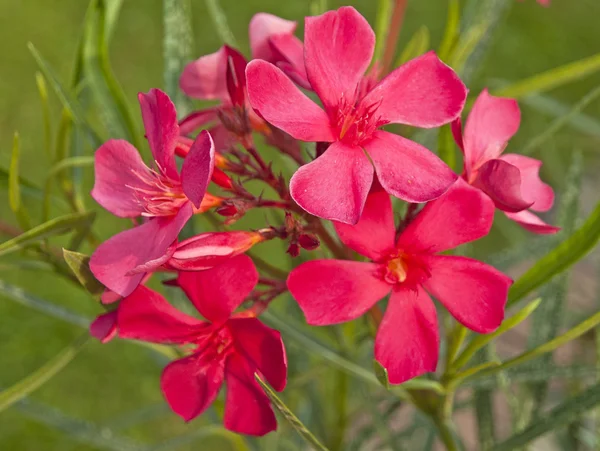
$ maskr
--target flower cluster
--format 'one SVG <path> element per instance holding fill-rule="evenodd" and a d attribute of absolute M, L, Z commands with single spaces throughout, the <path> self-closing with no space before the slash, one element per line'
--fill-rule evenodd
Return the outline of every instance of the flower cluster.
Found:
<path fill-rule="evenodd" d="M 287 356 L 279 333 L 263 324 L 258 316 L 280 295 L 289 291 L 311 325 L 329 325 L 351 320 L 369 312 L 377 328 L 373 356 L 387 371 L 390 383 L 398 384 L 437 368 L 439 337 L 434 297 L 463 325 L 479 334 L 493 332 L 502 323 L 510 278 L 483 262 L 452 254 L 453 248 L 486 236 L 492 227 L 496 207 L 528 231 L 545 234 L 558 231 L 530 211 L 545 212 L 553 205 L 553 190 L 539 179 L 540 160 L 502 152 L 519 127 L 520 113 L 516 101 L 480 93 L 462 128 L 467 89 L 456 73 L 431 51 L 387 73 L 374 61 L 375 34 L 366 20 L 353 7 L 345 7 L 306 19 L 304 42 L 294 35 L 296 23 L 260 12 L 249 23 L 252 61 L 228 45 L 189 64 L 181 76 L 180 88 L 191 98 L 219 101 L 215 106 L 194 112 L 178 122 L 176 108 L 167 95 L 156 88 L 138 97 L 153 164 L 147 166 L 131 143 L 111 139 L 96 151 L 94 199 L 114 216 L 133 219 L 133 226 L 102 243 L 91 257 L 90 270 L 106 288 L 102 301 L 108 311 L 91 324 L 91 333 L 104 342 L 116 337 L 179 345 L 185 355 L 164 368 L 160 388 L 172 409 L 187 421 L 199 415 L 215 400 L 223 383 L 227 384 L 224 427 L 239 433 L 262 435 L 277 427 L 269 399 L 255 379 L 255 374 L 281 392 L 287 381 Z M 464 170 L 458 175 L 429 149 L 396 133 L 390 123 L 422 128 L 449 126 L 464 157 Z M 332 258 L 309 259 L 281 278 L 281 271 L 259 273 L 246 251 L 267 240 L 284 240 L 291 257 L 326 246 Z M 210 231 L 180 240 L 181 231 L 194 214 L 204 214 L 227 227 L 257 207 L 283 210 L 280 223 L 256 230 Z M 186 315 L 144 284 L 157 272 L 168 275 L 164 283 L 183 291 L 203 319 Z M 299 166 L 288 182 L 266 162 L 254 143 L 257 136 Z M 392 210 L 392 196 L 407 203 L 406 212 L 398 222 Z M 249 181 L 268 187 L 271 198 L 252 192 Z M 314 155 L 298 142 L 313 143 Z"/>

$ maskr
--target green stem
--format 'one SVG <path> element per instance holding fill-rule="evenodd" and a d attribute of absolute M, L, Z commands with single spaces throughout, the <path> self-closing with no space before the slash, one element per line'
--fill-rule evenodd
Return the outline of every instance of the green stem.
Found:
<path fill-rule="evenodd" d="M 435 424 L 439 432 L 439 436 L 445 447 L 447 451 L 458 451 L 458 447 L 455 440 L 452 430 L 452 427 L 449 419 L 443 419 L 438 416 L 433 418 Z"/>

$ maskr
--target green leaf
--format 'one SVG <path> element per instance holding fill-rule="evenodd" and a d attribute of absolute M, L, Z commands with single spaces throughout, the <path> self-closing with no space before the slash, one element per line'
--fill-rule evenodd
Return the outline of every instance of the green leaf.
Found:
<path fill-rule="evenodd" d="M 314 16 L 320 15 L 324 13 L 328 10 L 327 4 L 327 0 L 312 0 L 310 4 L 310 14 Z"/>
<path fill-rule="evenodd" d="M 56 218 L 33 228 L 12 239 L 0 244 L 0 256 L 8 254 L 17 251 L 30 244 L 38 242 L 49 237 L 64 234 L 87 225 L 95 219 L 95 212 L 87 212 L 85 213 L 78 213 L 66 215 Z"/>
<path fill-rule="evenodd" d="M 20 181 L 19 170 L 20 149 L 19 140 L 19 135 L 15 131 L 13 143 L 10 166 L 8 176 L 8 190 L 9 204 L 11 209 L 15 215 L 21 228 L 26 230 L 30 228 L 31 224 L 29 217 L 21 201 Z"/>
<path fill-rule="evenodd" d="M 381 61 L 383 54 L 385 44 L 389 29 L 391 13 L 392 15 L 393 4 L 392 0 L 378 0 L 375 31 L 376 35 L 376 42 L 373 60 L 377 61 Z"/>
<path fill-rule="evenodd" d="M 373 360 L 373 365 L 374 373 L 377 379 L 386 390 L 390 390 L 390 386 L 387 369 L 380 364 L 377 360 Z"/>
<path fill-rule="evenodd" d="M 77 167 L 93 166 L 94 162 L 94 157 L 79 156 L 77 157 L 64 158 L 54 165 L 47 174 L 45 184 L 43 204 L 43 216 L 44 220 L 47 220 L 50 214 L 50 207 L 52 203 L 52 183 L 55 177 L 59 176 L 65 169 Z"/>
<path fill-rule="evenodd" d="M 327 448 L 319 442 L 316 438 L 304 425 L 297 417 L 283 402 L 276 394 L 274 390 L 259 377 L 256 373 L 255 378 L 261 386 L 270 400 L 272 404 L 287 421 L 298 434 L 309 444 L 316 450 L 323 451 L 327 451 Z"/>
<path fill-rule="evenodd" d="M 482 39 L 488 31 L 491 25 L 491 21 L 484 21 L 479 23 L 468 30 L 464 37 L 460 39 L 449 58 L 449 65 L 455 69 L 458 73 L 462 73 L 468 59 L 473 53 Z"/>
<path fill-rule="evenodd" d="M 90 257 L 84 254 L 63 249 L 63 254 L 65 261 L 83 287 L 93 296 L 96 297 L 100 297 L 106 288 L 99 282 L 96 279 L 89 267 L 89 263 Z"/>
<path fill-rule="evenodd" d="M 537 421 L 529 426 L 524 430 L 504 441 L 492 447 L 492 451 L 511 451 L 526 445 L 535 439 L 546 433 L 554 431 L 565 426 L 584 413 L 598 405 L 600 402 L 600 384 L 596 384 L 574 397 L 569 399 L 555 407 L 541 418 Z"/>
<path fill-rule="evenodd" d="M 220 5 L 220 0 L 205 0 L 207 8 L 219 36 L 223 42 L 233 47 L 238 47 L 236 40 L 228 24 L 227 19 Z"/>
<path fill-rule="evenodd" d="M 475 414 L 477 425 L 477 430 L 479 445 L 479 449 L 488 450 L 495 442 L 496 431 L 493 410 L 492 391 L 487 389 L 477 389 L 473 396 L 474 400 Z M 483 363 L 491 359 L 493 354 L 491 351 L 490 346 L 483 348 L 478 352 L 479 362 Z"/>
<path fill-rule="evenodd" d="M 453 138 L 451 130 L 450 125 L 447 125 L 440 128 L 438 139 L 438 155 L 449 167 L 455 171 L 457 170 L 458 163 L 457 160 L 457 154 L 455 142 Z"/>
<path fill-rule="evenodd" d="M 459 0 L 448 0 L 448 8 L 447 19 L 443 38 L 438 52 L 439 58 L 443 61 L 447 61 L 458 39 L 460 32 L 460 4 Z"/>
<path fill-rule="evenodd" d="M 85 334 L 84 336 L 79 338 L 49 361 L 33 373 L 23 379 L 9 388 L 0 392 L 0 412 L 4 410 L 31 393 L 48 381 L 65 367 L 78 353 L 89 339 L 89 335 Z"/>
<path fill-rule="evenodd" d="M 515 98 L 517 99 L 526 95 L 548 91 L 575 81 L 592 74 L 600 70 L 600 53 L 541 73 L 502 88 L 493 90 L 492 94 L 498 96 Z"/>
<path fill-rule="evenodd" d="M 49 159 L 52 160 L 52 129 L 50 115 L 50 110 L 48 100 L 48 92 L 45 78 L 40 72 L 36 72 L 36 83 L 41 103 L 43 119 L 44 136 L 44 140 L 46 153 Z"/>
<path fill-rule="evenodd" d="M 182 449 L 185 445 L 191 445 L 204 439 L 217 436 L 227 440 L 233 449 L 241 451 L 247 451 L 250 449 L 245 442 L 243 436 L 234 433 L 225 429 L 221 426 L 213 425 L 207 425 L 183 434 L 178 435 L 154 446 L 150 447 L 149 451 L 173 451 Z M 203 447 L 198 446 L 199 450 Z"/>
<path fill-rule="evenodd" d="M 395 64 L 395 68 L 412 59 L 424 54 L 429 49 L 430 43 L 430 34 L 428 28 L 425 26 L 421 26 L 414 34 L 406 45 L 402 51 Z"/>

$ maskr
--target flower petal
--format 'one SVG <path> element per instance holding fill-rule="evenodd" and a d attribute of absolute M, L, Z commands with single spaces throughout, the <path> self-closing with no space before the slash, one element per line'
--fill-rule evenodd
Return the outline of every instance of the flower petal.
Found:
<path fill-rule="evenodd" d="M 113 310 L 98 316 L 90 325 L 90 334 L 103 343 L 106 343 L 114 338 L 117 334 L 117 310 Z"/>
<path fill-rule="evenodd" d="M 249 367 L 243 357 L 237 354 L 232 354 L 227 361 L 226 374 L 227 393 L 226 398 L 224 421 L 225 428 L 234 432 L 257 436 L 261 436 L 276 429 L 277 422 L 268 398 L 262 389 L 254 379 L 254 369 Z"/>
<path fill-rule="evenodd" d="M 463 138 L 465 153 L 465 167 L 468 174 L 488 160 L 497 158 L 501 154 L 510 138 L 517 132 L 520 124 L 520 111 L 516 100 L 492 96 L 485 88 L 478 97 L 466 121 Z"/>
<path fill-rule="evenodd" d="M 507 154 L 500 157 L 500 159 L 518 168 L 520 172 L 521 180 L 520 190 L 523 199 L 529 202 L 534 202 L 530 208 L 535 211 L 542 212 L 548 211 L 552 206 L 554 202 L 554 192 L 552 188 L 541 180 L 539 175 L 539 171 L 543 161 L 520 155 L 514 154 Z"/>
<path fill-rule="evenodd" d="M 251 258 L 245 255 L 239 255 L 211 269 L 200 271 L 183 271 L 178 274 L 178 284 L 183 290 L 201 314 L 208 320 L 214 323 L 221 323 L 227 320 L 235 309 L 242 303 L 258 282 L 258 273 Z"/>
<path fill-rule="evenodd" d="M 189 343 L 205 329 L 211 326 L 183 313 L 176 309 L 170 304 L 158 293 L 144 286 L 140 285 L 128 296 L 121 301 L 117 310 L 117 323 L 119 330 L 119 337 L 123 338 L 140 340 L 158 343 Z"/>
<path fill-rule="evenodd" d="M 179 122 L 180 132 L 181 135 L 188 135 L 208 124 L 214 122 L 218 120 L 217 111 L 215 107 L 206 109 L 195 111 L 191 113 L 185 117 Z"/>
<path fill-rule="evenodd" d="M 516 222 L 528 231 L 539 234 L 554 234 L 561 230 L 560 227 L 552 226 L 544 222 L 536 215 L 527 210 L 523 210 L 523 211 L 516 213 L 505 212 L 505 215 L 510 219 Z"/>
<path fill-rule="evenodd" d="M 429 269 L 431 276 L 424 284 L 426 290 L 438 299 L 459 322 L 470 329 L 480 333 L 488 333 L 497 329 L 504 318 L 504 310 L 507 299 L 508 291 L 513 282 L 509 277 L 489 265 L 473 259 L 463 257 L 442 255 L 424 257 L 423 261 Z"/>
<path fill-rule="evenodd" d="M 488 234 L 492 225 L 494 214 L 494 205 L 488 196 L 459 179 L 442 197 L 427 204 L 401 234 L 396 247 L 415 253 L 437 253 L 480 238 Z"/>
<path fill-rule="evenodd" d="M 391 286 L 382 280 L 379 265 L 372 263 L 338 260 L 313 260 L 301 264 L 290 272 L 287 281 L 288 288 L 305 314 L 307 322 L 312 325 L 326 325 L 340 323 L 354 319 L 362 315 L 376 303 L 390 292 Z"/>
<path fill-rule="evenodd" d="M 375 44 L 375 34 L 366 19 L 352 7 L 343 7 L 335 11 L 330 11 L 317 17 L 306 17 L 304 42 L 305 50 L 305 62 L 308 79 L 312 87 L 322 101 L 325 109 L 329 111 L 337 108 L 341 100 L 345 100 L 349 104 L 354 104 L 356 100 L 357 88 L 371 62 L 373 56 Z"/>
<path fill-rule="evenodd" d="M 384 122 L 400 123 L 423 128 L 432 128 L 451 122 L 459 116 L 464 106 L 467 94 L 467 89 L 458 76 L 451 68 L 440 61 L 435 52 L 431 51 L 402 65 L 387 76 L 363 99 L 362 105 L 378 105 L 376 112 Z"/>
<path fill-rule="evenodd" d="M 143 272 L 133 274 L 129 272 L 140 266 L 154 261 L 159 266 L 170 247 L 187 221 L 192 216 L 192 207 L 190 203 L 186 203 L 174 217 L 159 217 L 153 218 L 140 225 L 117 234 L 101 244 L 92 255 L 90 261 L 90 269 L 98 280 L 108 288 L 122 296 L 126 296 L 131 293 L 144 277 Z"/>
<path fill-rule="evenodd" d="M 196 208 L 199 208 L 213 173 L 215 156 L 215 147 L 212 138 L 208 132 L 204 130 L 197 136 L 186 157 L 182 166 L 181 173 L 182 188 L 186 196 Z"/>
<path fill-rule="evenodd" d="M 161 380 L 161 389 L 172 410 L 186 421 L 192 420 L 208 408 L 216 398 L 224 380 L 224 362 L 221 358 L 208 361 L 201 361 L 197 355 L 192 355 L 172 362 L 163 369 Z"/>
<path fill-rule="evenodd" d="M 373 167 L 360 147 L 352 147 L 340 142 L 334 142 L 322 155 L 310 163 L 299 168 L 290 180 L 290 193 L 293 199 L 306 211 L 321 218 L 338 221 L 349 224 L 356 224 L 360 217 L 370 188 L 373 180 Z"/>
<path fill-rule="evenodd" d="M 434 305 L 430 298 L 420 286 L 416 286 L 414 290 L 402 288 L 393 291 L 386 311 L 377 333 L 374 352 L 376 360 L 387 369 L 390 383 L 399 384 L 427 372 L 435 371 L 437 365 L 439 348 L 439 337 L 436 310 Z"/>
<path fill-rule="evenodd" d="M 521 211 L 530 207 L 533 202 L 525 200 L 522 196 L 521 191 L 521 175 L 519 169 L 511 164 L 499 159 L 492 159 L 483 164 L 479 170 L 477 177 L 473 183 L 474 186 L 480 189 L 488 195 L 494 202 L 496 207 L 504 211 L 513 212 Z"/>
<path fill-rule="evenodd" d="M 91 195 L 102 207 L 119 217 L 138 217 L 145 209 L 135 194 L 135 189 L 150 189 L 136 173 L 145 173 L 149 170 L 142 160 L 138 151 L 129 142 L 122 140 L 109 140 L 96 151 L 94 157 L 95 182 Z"/>
<path fill-rule="evenodd" d="M 286 132 L 295 138 L 304 141 L 325 141 L 330 142 L 335 139 L 329 122 L 329 118 L 323 110 L 303 93 L 299 89 L 279 68 L 267 62 L 260 60 L 254 60 L 248 64 L 246 70 L 247 86 L 250 103 L 256 112 L 267 121 Z"/>
<path fill-rule="evenodd" d="M 249 37 L 251 50 L 253 59 L 262 59 L 274 63 L 276 56 L 273 52 L 270 45 L 270 38 L 275 35 L 292 35 L 296 29 L 297 23 L 293 21 L 286 20 L 271 14 L 265 13 L 257 13 L 251 19 L 249 25 Z"/>
<path fill-rule="evenodd" d="M 282 391 L 285 387 L 287 379 L 287 360 L 284 346 L 279 332 L 266 326 L 256 318 L 233 318 L 228 322 L 230 330 L 234 340 L 236 348 L 259 370 L 270 385 L 277 391 Z"/>
<path fill-rule="evenodd" d="M 360 254 L 365 256 L 375 261 L 378 261 L 394 248 L 395 234 L 395 227 L 391 201 L 389 195 L 383 191 L 379 191 L 368 194 L 364 209 L 359 221 L 356 225 L 350 225 L 338 222 L 333 222 L 338 235 L 344 244 Z"/>
<path fill-rule="evenodd" d="M 174 104 L 166 94 L 158 89 L 151 89 L 147 94 L 139 93 L 138 95 L 146 134 L 153 157 L 160 169 L 162 173 L 174 180 L 179 180 L 177 168 L 175 162 L 175 151 L 179 134 L 179 128 L 177 120 L 177 113 Z"/>
<path fill-rule="evenodd" d="M 186 65 L 180 78 L 179 85 L 183 92 L 190 97 L 205 100 L 220 100 L 227 104 L 229 97 L 226 84 L 226 75 L 227 60 L 225 48 L 221 47 L 217 52 L 203 56 L 196 60 Z"/>
<path fill-rule="evenodd" d="M 292 34 L 280 34 L 271 36 L 269 41 L 274 53 L 278 55 L 276 58 L 276 65 L 289 77 L 302 88 L 310 90 L 312 89 L 307 77 L 304 61 L 304 46 L 302 41 Z"/>
<path fill-rule="evenodd" d="M 387 192 L 405 201 L 417 203 L 426 202 L 439 197 L 455 182 L 458 177 L 440 158 L 424 147 L 413 141 L 404 138 L 398 135 L 382 131 L 376 131 L 371 139 L 363 144 L 373 163 L 380 183 Z"/>

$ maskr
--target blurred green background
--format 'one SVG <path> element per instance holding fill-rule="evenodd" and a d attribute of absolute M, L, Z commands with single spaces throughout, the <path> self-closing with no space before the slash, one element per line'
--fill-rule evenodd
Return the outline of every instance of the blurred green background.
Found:
<path fill-rule="evenodd" d="M 214 413 L 186 425 L 165 407 L 158 384 L 162 362 L 157 362 L 156 355 L 138 346 L 116 341 L 106 345 L 91 343 L 63 372 L 22 403 L 0 413 L 0 450 L 48 450 L 141 449 L 141 444 L 159 444 L 179 435 L 181 440 L 155 448 L 172 450 L 211 449 L 211 441 L 187 443 L 202 424 L 209 423 Z M 0 40 L 3 44 L 0 65 L 0 166 L 8 168 L 13 131 L 18 130 L 22 141 L 21 176 L 40 187 L 50 164 L 45 154 L 41 110 L 34 77 L 37 67 L 26 46 L 30 40 L 53 66 L 65 85 L 69 80 L 88 1 L 80 0 L 0 0 Z M 551 8 L 542 8 L 533 0 L 515 1 L 469 87 L 475 93 L 487 85 L 522 79 L 537 73 L 600 52 L 600 3 L 596 0 L 554 0 Z M 111 63 L 140 125 L 135 93 L 162 86 L 162 2 L 158 0 L 125 0 L 110 47 Z M 0 294 L 0 386 L 5 388 L 32 372 L 85 330 L 19 304 Z M 584 151 L 587 186 L 583 206 L 595 203 L 599 186 L 597 175 L 600 150 L 600 102 L 595 102 L 576 120 L 535 153 L 545 162 L 543 176 L 560 192 L 573 149 Z M 598 74 L 522 102 L 523 120 L 521 129 L 509 148 L 512 152 L 541 132 L 563 108 L 568 108 L 600 83 Z M 62 279 L 40 270 L 18 271 L 1 266 L 0 280 L 25 288 L 28 293 L 90 318 L 101 311 L 83 292 Z M 308 0 L 220 0 L 242 50 L 248 55 L 247 25 L 252 15 L 261 10 L 299 21 L 310 12 Z M 400 49 L 421 25 L 429 27 L 433 49 L 439 45 L 446 20 L 446 2 L 442 0 L 409 0 Z M 221 44 L 203 0 L 192 0 L 196 57 L 216 50 Z M 502 220 L 502 231 L 488 239 L 489 248 L 499 249 L 525 243 L 531 236 Z M 102 237 L 108 237 L 127 224 L 102 212 L 94 230 Z M 375 24 L 376 0 L 340 2 L 329 0 L 330 9 L 350 3 Z M 15 223 L 6 202 L 6 188 L 2 186 L 0 210 L 3 223 Z M 61 109 L 55 94 L 51 93 L 53 128 L 58 124 Z M 215 449 L 227 449 L 228 442 L 213 438 Z M 39 201 L 27 202 L 32 211 L 39 211 Z M 87 185 L 91 186 L 91 169 L 85 169 Z M 277 258 L 279 250 L 272 246 L 267 253 Z"/>

